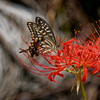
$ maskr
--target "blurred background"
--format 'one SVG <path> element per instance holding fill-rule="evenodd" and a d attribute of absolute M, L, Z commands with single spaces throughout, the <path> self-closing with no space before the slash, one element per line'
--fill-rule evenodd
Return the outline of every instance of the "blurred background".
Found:
<path fill-rule="evenodd" d="M 80 23 L 85 30 L 84 23 L 86 23 L 86 25 L 90 25 L 100 18 L 100 4 L 99 0 L 0 0 L 0 100 L 82 100 L 82 96 L 80 90 L 78 96 L 76 90 L 76 85 L 71 93 L 70 91 L 72 86 L 74 82 L 74 76 L 69 73 L 64 73 L 64 78 L 56 77 L 56 80 L 58 80 L 58 83 L 50 82 L 47 77 L 40 76 L 33 74 L 29 72 L 21 66 L 14 54 L 13 50 L 21 60 L 29 65 L 30 65 L 30 62 L 22 55 L 24 54 L 19 54 L 20 49 L 18 48 L 24 48 L 24 49 L 28 48 L 24 42 L 22 41 L 21 36 L 25 39 L 29 44 L 31 40 L 30 33 L 27 27 L 27 22 L 35 22 L 35 17 L 37 16 L 41 17 L 48 22 L 52 29 L 55 35 L 58 35 L 63 41 L 66 36 L 69 40 L 70 39 L 72 38 L 71 31 L 74 37 L 74 29 L 79 30 L 81 30 L 80 29 L 79 25 Z M 88 100 L 100 100 L 100 78 L 97 78 L 96 75 L 91 75 L 89 72 L 87 76 L 87 80 L 84 84 L 85 89 Z M 38 57 L 37 59 L 42 62 L 45 62 L 40 58 L 42 57 Z"/>

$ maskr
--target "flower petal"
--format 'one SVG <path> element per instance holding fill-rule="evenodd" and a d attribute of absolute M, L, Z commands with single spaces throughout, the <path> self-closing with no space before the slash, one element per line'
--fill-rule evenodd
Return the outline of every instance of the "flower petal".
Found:
<path fill-rule="evenodd" d="M 82 81 L 85 82 L 86 81 L 87 73 L 87 69 L 84 65 L 83 67 L 84 71 L 83 72 L 83 76 Z"/>

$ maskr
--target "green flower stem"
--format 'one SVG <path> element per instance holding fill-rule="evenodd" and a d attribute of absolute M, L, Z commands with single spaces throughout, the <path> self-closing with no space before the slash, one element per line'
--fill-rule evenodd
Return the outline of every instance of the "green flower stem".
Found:
<path fill-rule="evenodd" d="M 80 87 L 83 99 L 83 100 L 87 100 L 84 88 L 82 81 L 80 83 Z"/>
<path fill-rule="evenodd" d="M 77 72 L 77 70 L 73 64 L 72 66 L 75 72 Z"/>
<path fill-rule="evenodd" d="M 66 68 L 67 69 L 62 70 L 65 71 L 69 72 L 75 74 L 77 73 L 73 71 L 70 71 L 70 70 Z"/>

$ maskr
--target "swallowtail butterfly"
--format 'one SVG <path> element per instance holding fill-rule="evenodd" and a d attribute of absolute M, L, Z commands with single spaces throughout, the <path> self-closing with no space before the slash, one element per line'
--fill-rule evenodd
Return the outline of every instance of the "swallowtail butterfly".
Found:
<path fill-rule="evenodd" d="M 36 17 L 35 22 L 36 23 L 32 22 L 27 22 L 27 25 L 30 31 L 32 40 L 30 43 L 32 45 L 28 47 L 30 48 L 25 50 L 20 51 L 20 53 L 24 52 L 29 51 L 32 57 L 37 56 L 38 56 L 40 52 L 45 53 L 51 52 L 56 50 L 57 46 L 56 44 L 56 40 L 53 32 L 50 27 L 46 21 L 39 17 Z"/>

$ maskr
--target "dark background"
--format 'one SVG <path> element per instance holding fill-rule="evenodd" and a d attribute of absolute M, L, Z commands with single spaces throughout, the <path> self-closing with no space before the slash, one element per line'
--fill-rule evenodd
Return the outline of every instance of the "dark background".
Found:
<path fill-rule="evenodd" d="M 19 48 L 24 48 L 26 49 L 27 47 L 23 41 L 22 42 L 21 35 L 29 44 L 31 40 L 29 31 L 27 27 L 27 22 L 32 21 L 30 22 L 34 22 L 36 16 L 42 17 L 44 19 L 48 22 L 54 32 L 54 34 L 59 36 L 62 40 L 63 41 L 65 37 L 68 37 L 68 39 L 72 39 L 71 31 L 74 37 L 74 29 L 79 30 L 81 30 L 79 26 L 80 23 L 84 29 L 85 30 L 84 22 L 85 24 L 91 26 L 91 23 L 95 23 L 95 20 L 99 20 L 100 18 L 100 5 L 99 0 L 0 0 L 0 100 L 82 100 L 82 96 L 80 90 L 78 96 L 76 90 L 76 85 L 71 93 L 70 91 L 72 86 L 74 82 L 75 77 L 69 73 L 64 73 L 64 78 L 56 77 L 56 80 L 58 80 L 58 83 L 50 82 L 47 77 L 40 76 L 32 74 L 22 67 L 15 56 L 13 52 L 14 51 L 22 61 L 30 65 L 30 62 L 22 55 L 24 54 L 19 54 Z M 97 78 L 96 75 L 91 75 L 90 73 L 91 69 L 88 70 L 87 80 L 84 84 L 85 89 L 88 100 L 100 100 L 100 78 Z M 44 63 L 45 62 L 41 57 L 37 57 L 37 61 L 38 60 Z"/>

